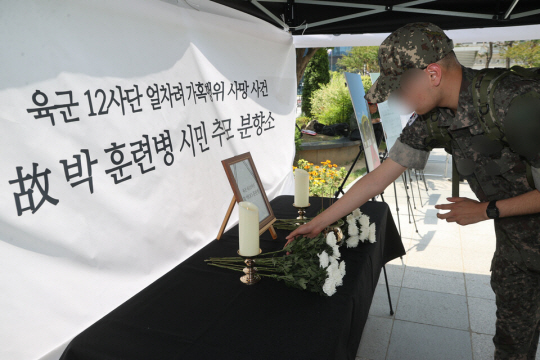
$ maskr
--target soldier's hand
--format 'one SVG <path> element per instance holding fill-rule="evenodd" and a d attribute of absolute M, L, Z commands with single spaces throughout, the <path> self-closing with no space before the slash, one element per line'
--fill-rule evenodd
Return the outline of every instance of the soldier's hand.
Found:
<path fill-rule="evenodd" d="M 288 240 L 284 247 L 285 247 L 290 243 L 298 236 L 302 236 L 303 235 L 307 237 L 312 238 L 318 235 L 322 230 L 315 222 L 314 220 L 302 225 L 288 235 L 286 238 Z"/>
<path fill-rule="evenodd" d="M 488 203 L 486 202 L 480 202 L 469 198 L 461 197 L 450 197 L 446 199 L 452 203 L 448 204 L 435 205 L 435 209 L 446 210 L 451 210 L 446 213 L 438 213 L 437 216 L 440 219 L 444 219 L 448 222 L 455 222 L 460 225 L 467 225 L 472 224 L 489 219 L 487 215 L 486 210 Z"/>

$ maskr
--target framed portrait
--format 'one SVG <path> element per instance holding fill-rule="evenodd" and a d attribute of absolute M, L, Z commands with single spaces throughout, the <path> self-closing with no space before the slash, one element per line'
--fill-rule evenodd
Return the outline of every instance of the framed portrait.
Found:
<path fill-rule="evenodd" d="M 227 159 L 221 160 L 234 195 L 230 205 L 224 222 L 217 238 L 219 239 L 223 232 L 235 204 L 243 201 L 247 201 L 256 205 L 259 210 L 259 228 L 261 234 L 270 227 L 276 220 L 274 214 L 263 187 L 256 168 L 250 153 L 249 152 Z M 274 238 L 274 232 L 272 227 L 271 232 Z"/>

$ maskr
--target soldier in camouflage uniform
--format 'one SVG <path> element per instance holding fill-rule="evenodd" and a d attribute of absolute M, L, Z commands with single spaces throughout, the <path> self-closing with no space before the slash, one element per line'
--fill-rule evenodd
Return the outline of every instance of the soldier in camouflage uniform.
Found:
<path fill-rule="evenodd" d="M 455 57 L 452 42 L 439 27 L 429 23 L 413 23 L 396 30 L 380 45 L 379 54 L 380 76 L 365 97 L 369 102 L 380 103 L 393 96 L 410 104 L 421 116 L 409 122 L 389 153 L 389 159 L 378 168 L 363 178 L 336 203 L 309 223 L 292 232 L 287 238 L 290 242 L 299 234 L 314 236 L 326 226 L 380 192 L 407 168 L 423 169 L 427 162 L 430 149 L 441 146 L 452 153 L 459 174 L 465 178 L 480 201 L 457 197 L 448 198 L 450 204 L 436 205 L 437 209 L 451 210 L 444 214 L 436 214 L 439 218 L 465 225 L 493 218 L 497 241 L 491 268 L 491 284 L 496 296 L 497 314 L 495 343 L 495 359 L 535 359 L 540 331 L 540 191 L 540 151 L 538 137 L 540 133 L 540 81 L 535 81 L 512 74 L 505 77 L 490 94 L 493 100 L 491 110 L 501 131 L 506 134 L 508 142 L 496 141 L 486 135 L 486 129 L 473 103 L 474 91 L 479 91 L 473 82 L 478 71 L 461 66 Z M 443 144 L 433 137 L 426 121 L 427 116 L 434 118 L 440 130 L 447 136 L 449 141 Z M 533 175 L 527 178 L 527 164 Z"/>

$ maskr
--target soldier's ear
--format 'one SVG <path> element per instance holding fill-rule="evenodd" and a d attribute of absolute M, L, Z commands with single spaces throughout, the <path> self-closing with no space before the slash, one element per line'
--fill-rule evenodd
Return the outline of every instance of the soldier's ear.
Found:
<path fill-rule="evenodd" d="M 442 79 L 443 74 L 442 73 L 442 68 L 439 64 L 435 63 L 433 63 L 429 65 L 428 66 L 424 71 L 428 74 L 430 83 L 432 86 L 437 87 L 439 86 Z"/>

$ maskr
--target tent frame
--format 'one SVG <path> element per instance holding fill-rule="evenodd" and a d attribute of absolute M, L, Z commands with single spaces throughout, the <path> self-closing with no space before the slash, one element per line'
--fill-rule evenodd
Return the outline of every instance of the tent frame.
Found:
<path fill-rule="evenodd" d="M 437 1 L 435 0 L 416 0 L 393 6 L 353 3 L 335 1 L 315 0 L 250 0 L 251 3 L 268 16 L 286 31 L 292 29 L 302 30 L 343 21 L 389 11 L 393 11 L 437 15 L 474 18 L 481 19 L 506 20 L 515 19 L 540 14 L 540 9 L 522 12 L 511 15 L 519 0 L 514 0 L 503 16 L 499 15 L 454 11 L 417 8 L 411 8 L 414 6 Z M 369 10 L 311 23 L 306 23 L 295 27 L 291 26 L 295 16 L 294 9 L 294 4 L 302 4 L 341 7 L 345 7 L 353 9 L 364 9 Z M 279 18 L 264 6 L 261 2 L 282 3 L 287 3 L 286 11 L 282 19 Z"/>

